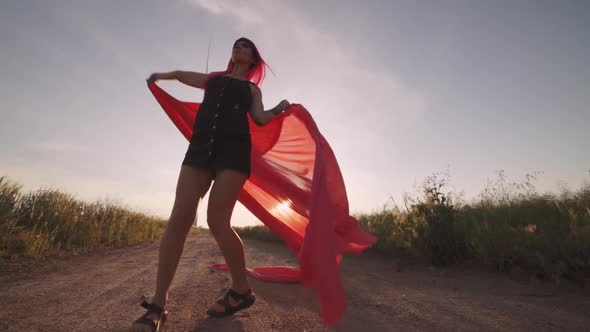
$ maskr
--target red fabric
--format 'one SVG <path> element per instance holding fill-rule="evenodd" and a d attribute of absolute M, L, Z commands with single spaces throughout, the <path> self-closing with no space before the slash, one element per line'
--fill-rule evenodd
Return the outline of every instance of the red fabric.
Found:
<path fill-rule="evenodd" d="M 263 127 L 256 126 L 248 114 L 252 139 L 251 166 L 251 175 L 241 191 L 238 200 L 274 233 L 279 236 L 298 257 L 300 267 L 270 267 L 247 269 L 250 275 L 263 280 L 279 282 L 301 282 L 307 287 L 315 288 L 319 300 L 323 319 L 326 324 L 331 324 L 339 320 L 346 308 L 339 270 L 342 253 L 359 253 L 374 243 L 377 238 L 361 229 L 356 219 L 349 215 L 349 207 L 343 179 L 335 157 L 328 143 L 319 131 L 309 112 L 302 105 L 292 104 L 288 109 Z M 190 141 L 194 120 L 201 104 L 179 101 L 151 82 L 149 88 L 166 113 L 184 136 Z M 228 267 L 224 264 L 212 264 L 211 268 L 223 269 Z"/>

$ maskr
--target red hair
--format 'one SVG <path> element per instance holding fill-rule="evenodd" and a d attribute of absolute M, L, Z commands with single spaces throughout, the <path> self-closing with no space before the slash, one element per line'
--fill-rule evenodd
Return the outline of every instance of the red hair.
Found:
<path fill-rule="evenodd" d="M 247 79 L 258 86 L 262 83 L 266 75 L 266 69 L 268 66 L 264 60 L 261 56 L 257 48 L 253 42 L 246 38 L 242 37 L 235 41 L 234 46 L 237 42 L 244 41 L 249 44 L 252 50 L 252 54 L 254 58 L 254 63 L 251 67 L 247 74 Z M 209 74 L 207 80 L 211 79 L 211 78 L 216 76 L 228 74 L 232 72 L 234 68 L 234 63 L 230 57 L 226 70 L 224 71 L 213 72 Z"/>

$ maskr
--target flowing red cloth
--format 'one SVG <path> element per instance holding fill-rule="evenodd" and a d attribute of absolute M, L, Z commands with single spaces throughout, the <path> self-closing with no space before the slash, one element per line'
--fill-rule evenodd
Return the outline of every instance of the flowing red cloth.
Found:
<path fill-rule="evenodd" d="M 256 126 L 248 113 L 252 141 L 251 162 L 251 175 L 244 185 L 238 199 L 248 210 L 258 218 L 274 233 L 279 236 L 298 257 L 300 267 L 277 266 L 248 269 L 249 275 L 264 280 L 278 282 L 302 282 L 306 287 L 314 288 L 319 299 L 322 316 L 325 324 L 331 324 L 340 319 L 346 308 L 345 299 L 340 276 L 341 255 L 347 253 L 359 253 L 377 241 L 375 237 L 361 229 L 357 220 L 350 216 L 348 201 L 342 176 L 334 154 L 326 140 L 319 131 L 309 112 L 301 104 L 292 104 L 287 110 L 262 127 Z M 148 87 L 167 114 L 187 140 L 191 139 L 193 126 L 200 103 L 179 101 L 153 83 L 149 83 Z M 226 269 L 226 264 L 212 264 L 211 268 Z"/>

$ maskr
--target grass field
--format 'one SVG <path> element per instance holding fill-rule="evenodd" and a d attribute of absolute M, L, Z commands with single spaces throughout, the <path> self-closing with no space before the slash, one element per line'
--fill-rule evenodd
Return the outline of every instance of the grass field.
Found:
<path fill-rule="evenodd" d="M 522 182 L 509 182 L 501 170 L 496 180 L 483 189 L 478 197 L 467 203 L 456 194 L 445 190 L 449 185 L 447 176 L 435 174 L 425 180 L 415 197 L 405 194 L 402 204 L 391 203 L 384 206 L 381 211 L 355 215 L 363 228 L 378 237 L 378 242 L 369 250 L 391 257 L 409 255 L 426 259 L 436 266 L 443 266 L 463 262 L 472 262 L 490 265 L 500 271 L 510 272 L 518 269 L 540 278 L 559 282 L 562 277 L 588 284 L 590 277 L 590 184 L 586 182 L 576 191 L 564 189 L 559 195 L 537 193 L 534 184 L 537 174 L 527 175 Z M 244 237 L 279 240 L 263 226 L 245 228 L 237 231 Z"/>
<path fill-rule="evenodd" d="M 166 221 L 124 208 L 108 202 L 98 202 L 90 203 L 79 200 L 66 193 L 55 190 L 40 190 L 24 193 L 21 186 L 5 177 L 0 177 L 0 257 L 13 259 L 21 255 L 33 257 L 41 257 L 65 251 L 87 252 L 98 248 L 126 246 L 154 240 L 162 235 L 166 226 Z"/>
<path fill-rule="evenodd" d="M 369 250 L 387 256 L 414 256 L 429 260 L 433 265 L 442 266 L 468 261 L 494 266 L 497 270 L 510 272 L 516 269 L 522 269 L 539 277 L 558 281 L 563 277 L 587 283 L 590 278 L 590 185 L 587 181 L 576 191 L 564 189 L 560 194 L 538 193 L 534 185 L 537 174 L 527 175 L 522 182 L 509 182 L 501 170 L 495 181 L 487 184 L 478 197 L 468 202 L 455 193 L 447 191 L 449 177 L 436 173 L 425 180 L 415 195 L 406 194 L 399 205 L 392 200 L 378 212 L 355 214 L 362 227 L 376 236 L 379 241 Z M 62 251 L 88 251 L 99 248 L 126 246 L 159 239 L 165 229 L 167 221 L 124 208 L 108 202 L 83 202 L 65 193 L 54 190 L 40 190 L 24 193 L 20 185 L 0 176 L 0 257 L 13 258 L 23 255 L 41 257 Z M 243 237 L 280 242 L 281 240 L 264 226 L 236 227 L 237 232 Z"/>

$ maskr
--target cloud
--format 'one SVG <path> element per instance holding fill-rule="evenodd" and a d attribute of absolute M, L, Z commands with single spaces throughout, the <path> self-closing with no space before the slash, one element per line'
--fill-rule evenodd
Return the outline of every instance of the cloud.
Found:
<path fill-rule="evenodd" d="M 296 7 L 292 3 L 285 1 L 268 1 L 254 0 L 250 1 L 232 0 L 189 0 L 191 4 L 206 10 L 211 14 L 221 16 L 225 15 L 233 18 L 238 19 L 237 24 L 240 28 L 246 28 L 249 30 L 257 30 L 268 36 L 272 36 L 275 41 L 285 38 L 286 36 L 295 37 L 300 40 L 305 40 L 316 39 L 324 35 L 322 31 L 314 28 L 313 22 L 309 21 L 307 16 Z"/>
<path fill-rule="evenodd" d="M 288 90 L 291 96 L 304 100 L 306 104 L 321 108 L 323 114 L 341 115 L 347 108 L 353 118 L 363 116 L 360 109 L 365 113 L 408 125 L 418 120 L 427 108 L 428 104 L 425 94 L 401 81 L 392 70 L 388 70 L 388 64 L 378 63 L 360 57 L 344 36 L 338 35 L 338 29 L 328 31 L 317 24 L 308 13 L 298 8 L 298 2 L 283 1 L 190 0 L 193 5 L 206 10 L 213 15 L 224 16 L 236 19 L 236 29 L 244 29 L 255 34 L 257 43 L 266 46 L 268 58 L 283 73 L 288 73 L 289 83 L 280 89 Z"/>
<path fill-rule="evenodd" d="M 241 20 L 241 23 L 246 24 L 262 23 L 262 18 L 260 9 L 264 8 L 261 1 L 252 1 L 230 0 L 223 1 L 209 0 L 189 0 L 194 4 L 201 8 L 206 10 L 215 15 L 230 15 Z"/>
<path fill-rule="evenodd" d="M 26 146 L 31 149 L 40 152 L 80 152 L 84 150 L 83 147 L 70 141 L 63 140 L 59 139 L 48 139 L 42 141 L 30 143 Z"/>

